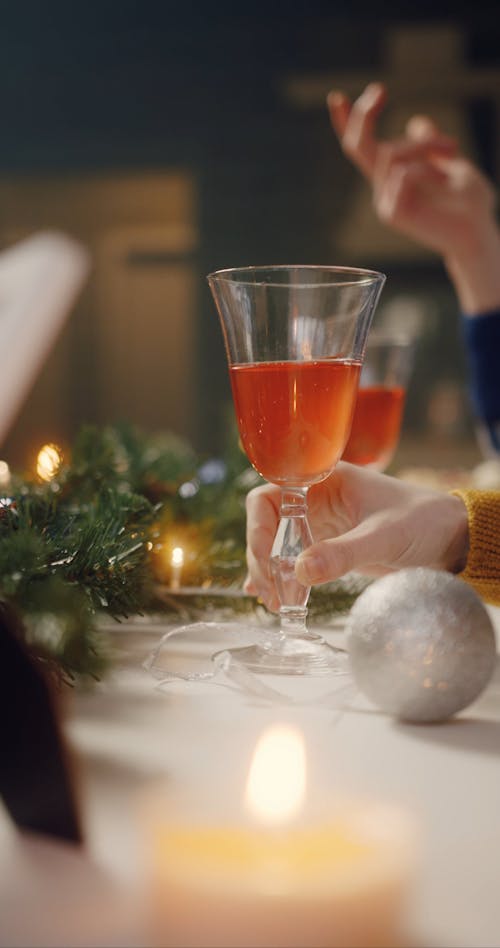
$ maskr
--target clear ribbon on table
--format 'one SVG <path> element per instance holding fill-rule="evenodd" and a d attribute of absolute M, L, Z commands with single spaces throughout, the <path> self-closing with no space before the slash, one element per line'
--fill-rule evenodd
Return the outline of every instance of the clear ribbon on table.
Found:
<path fill-rule="evenodd" d="M 340 649 L 345 659 L 334 675 L 338 684 L 335 689 L 320 697 L 306 698 L 293 696 L 266 682 L 237 659 L 233 651 L 224 648 L 217 650 L 210 660 L 210 667 L 202 671 L 179 670 L 161 661 L 161 656 L 168 655 L 168 646 L 175 637 L 183 636 L 191 639 L 205 632 L 208 639 L 213 631 L 220 632 L 221 623 L 198 622 L 170 629 L 165 633 L 143 664 L 143 668 L 156 678 L 158 691 L 164 690 L 175 682 L 206 683 L 222 686 L 230 686 L 246 695 L 272 703 L 292 705 L 322 705 L 339 709 L 346 708 L 350 701 L 359 693 L 349 674 L 347 653 Z M 233 638 L 241 632 L 241 628 L 235 623 L 226 623 L 223 630 Z M 253 629 L 251 633 L 258 637 L 262 637 L 262 630 Z"/>

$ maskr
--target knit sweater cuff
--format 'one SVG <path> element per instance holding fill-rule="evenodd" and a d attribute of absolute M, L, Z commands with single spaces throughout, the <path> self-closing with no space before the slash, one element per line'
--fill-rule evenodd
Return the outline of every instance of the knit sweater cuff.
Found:
<path fill-rule="evenodd" d="M 478 490 L 455 490 L 450 492 L 461 498 L 467 509 L 469 528 L 469 550 L 465 568 L 458 576 L 474 587 L 475 591 L 486 601 L 500 606 L 500 491 Z"/>

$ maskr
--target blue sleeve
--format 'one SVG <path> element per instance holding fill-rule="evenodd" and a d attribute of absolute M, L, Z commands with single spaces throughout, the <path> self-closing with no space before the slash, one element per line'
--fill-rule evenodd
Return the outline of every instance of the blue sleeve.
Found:
<path fill-rule="evenodd" d="M 464 316 L 462 320 L 463 332 L 469 366 L 469 385 L 473 407 L 478 420 L 487 428 L 493 447 L 500 452 L 500 308 L 473 316 Z"/>

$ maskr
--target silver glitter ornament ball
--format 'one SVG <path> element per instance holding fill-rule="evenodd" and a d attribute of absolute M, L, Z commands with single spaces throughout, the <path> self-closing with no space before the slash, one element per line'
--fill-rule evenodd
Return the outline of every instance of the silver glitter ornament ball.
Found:
<path fill-rule="evenodd" d="M 451 574 L 424 568 L 400 570 L 375 581 L 362 592 L 352 608 L 349 619 L 347 644 L 353 676 L 360 690 L 382 710 L 407 722 L 436 722 L 444 720 L 467 706 L 482 692 L 492 675 L 496 660 L 495 634 L 490 618 L 481 600 L 469 585 Z"/>

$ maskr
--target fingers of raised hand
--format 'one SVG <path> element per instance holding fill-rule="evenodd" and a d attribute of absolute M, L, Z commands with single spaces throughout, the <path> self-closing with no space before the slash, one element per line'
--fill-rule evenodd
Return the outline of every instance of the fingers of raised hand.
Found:
<path fill-rule="evenodd" d="M 440 134 L 439 126 L 428 116 L 419 114 L 415 114 L 406 122 L 406 137 L 415 142 L 425 141 L 435 136 Z"/>
<path fill-rule="evenodd" d="M 327 98 L 332 124 L 338 135 L 344 151 L 366 176 L 371 177 L 375 166 L 377 150 L 377 142 L 375 138 L 375 129 L 376 121 L 386 101 L 385 87 L 379 83 L 370 83 L 356 101 L 352 105 L 343 93 L 331 92 Z"/>
<path fill-rule="evenodd" d="M 403 167 L 419 164 L 424 168 L 429 168 L 429 174 L 435 172 L 442 177 L 444 173 L 440 167 L 440 163 L 452 157 L 455 147 L 454 142 L 446 137 L 437 136 L 431 139 L 416 141 L 405 139 L 394 140 L 382 143 L 378 146 L 373 176 L 375 191 L 383 185 L 386 178 L 396 166 Z"/>
<path fill-rule="evenodd" d="M 327 96 L 327 105 L 331 123 L 339 139 L 342 140 L 347 124 L 352 105 L 350 101 L 344 93 L 336 90 L 331 90 Z"/>
<path fill-rule="evenodd" d="M 430 197 L 436 188 L 440 187 L 446 179 L 446 173 L 430 162 L 414 160 L 389 161 L 381 173 L 377 174 L 374 189 L 374 203 L 378 216 L 387 223 L 395 224 L 418 209 L 424 196 Z"/>
<path fill-rule="evenodd" d="M 421 144 L 432 150 L 436 149 L 440 152 L 446 151 L 449 154 L 456 154 L 458 147 L 457 141 L 454 137 L 444 134 L 439 127 L 429 116 L 417 114 L 409 119 L 406 125 L 406 137 L 407 141 L 417 144 Z"/>

